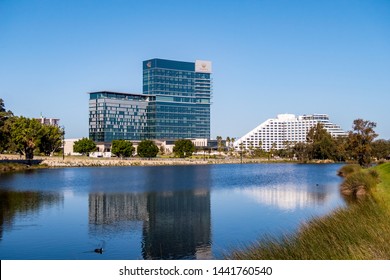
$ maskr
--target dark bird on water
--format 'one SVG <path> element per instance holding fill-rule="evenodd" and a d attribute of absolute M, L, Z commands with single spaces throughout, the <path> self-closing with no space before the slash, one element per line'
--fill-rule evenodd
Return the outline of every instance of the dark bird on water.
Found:
<path fill-rule="evenodd" d="M 96 253 L 102 254 L 103 252 L 103 248 L 98 248 L 93 251 Z"/>

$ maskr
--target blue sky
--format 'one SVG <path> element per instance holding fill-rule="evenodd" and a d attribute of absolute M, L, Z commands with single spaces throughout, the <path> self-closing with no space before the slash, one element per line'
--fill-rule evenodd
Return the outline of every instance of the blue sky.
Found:
<path fill-rule="evenodd" d="M 88 92 L 102 90 L 142 93 L 142 61 L 151 58 L 161 58 L 186 61 L 209 60 L 213 61 L 213 97 L 211 127 L 212 137 L 221 136 L 240 137 L 267 119 L 282 113 L 304 114 L 325 113 L 345 130 L 351 130 L 353 119 L 360 118 L 376 122 L 379 138 L 390 139 L 390 0 L 288 1 L 277 0 L 239 1 L 152 1 L 113 0 L 109 1 L 66 0 L 0 0 L 0 98 L 4 99 L 6 107 L 18 115 L 33 117 L 43 116 L 60 118 L 69 138 L 88 136 Z"/>

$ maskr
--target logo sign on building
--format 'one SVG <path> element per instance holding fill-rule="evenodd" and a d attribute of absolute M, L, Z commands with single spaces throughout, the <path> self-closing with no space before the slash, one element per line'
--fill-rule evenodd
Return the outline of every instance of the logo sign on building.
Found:
<path fill-rule="evenodd" d="M 195 72 L 207 73 L 211 73 L 212 71 L 212 66 L 211 61 L 196 60 L 195 63 Z"/>

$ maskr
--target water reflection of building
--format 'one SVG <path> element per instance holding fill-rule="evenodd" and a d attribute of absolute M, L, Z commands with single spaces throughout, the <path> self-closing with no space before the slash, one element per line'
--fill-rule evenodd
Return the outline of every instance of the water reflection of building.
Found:
<path fill-rule="evenodd" d="M 263 204 L 277 207 L 284 210 L 294 210 L 298 208 L 303 208 L 308 206 L 313 205 L 323 204 L 329 195 L 328 193 L 319 191 L 309 191 L 308 189 L 285 186 L 273 186 L 271 187 L 263 187 L 255 188 L 237 189 L 236 191 L 244 194 L 250 197 L 259 203 Z"/>
<path fill-rule="evenodd" d="M 134 230 L 138 233 L 142 233 L 142 239 L 139 246 L 144 259 L 211 259 L 211 239 L 210 178 L 210 166 L 165 166 L 142 168 L 136 172 L 143 172 L 138 177 L 121 184 L 110 185 L 110 189 L 121 190 L 129 189 L 142 191 L 143 192 L 105 193 L 90 193 L 89 198 L 89 230 L 91 234 L 98 238 L 104 235 L 108 236 L 120 232 L 129 232 Z"/>
<path fill-rule="evenodd" d="M 125 194 L 111 193 L 107 194 L 103 193 L 93 193 L 89 195 L 89 214 L 90 232 L 96 234 L 101 231 L 96 230 L 97 225 L 108 225 L 110 232 L 115 226 L 115 229 L 124 228 L 119 224 L 126 221 L 143 221 L 142 255 L 146 259 L 185 259 L 192 258 L 207 259 L 211 258 L 211 228 L 210 195 L 210 191 L 190 190 L 185 191 L 173 192 L 154 192 L 138 194 L 127 193 Z"/>
<path fill-rule="evenodd" d="M 89 223 L 97 225 L 104 224 L 110 224 L 121 221 L 146 221 L 148 217 L 146 206 L 147 199 L 146 194 L 115 194 L 95 193 L 89 194 Z"/>
<path fill-rule="evenodd" d="M 210 202 L 210 192 L 181 191 L 183 192 L 165 193 L 153 193 L 148 196 L 148 204 L 149 220 L 144 224 L 143 233 L 143 244 L 142 252 L 144 259 L 170 259 L 193 258 L 199 258 L 204 259 L 211 258 L 210 241 L 211 243 L 211 225 Z"/>

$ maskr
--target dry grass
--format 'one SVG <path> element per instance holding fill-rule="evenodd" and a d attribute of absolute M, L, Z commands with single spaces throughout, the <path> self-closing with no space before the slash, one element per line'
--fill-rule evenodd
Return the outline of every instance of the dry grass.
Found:
<path fill-rule="evenodd" d="M 342 177 L 346 177 L 351 174 L 356 172 L 362 170 L 361 166 L 357 164 L 349 164 L 342 166 L 338 171 L 338 175 Z"/>

